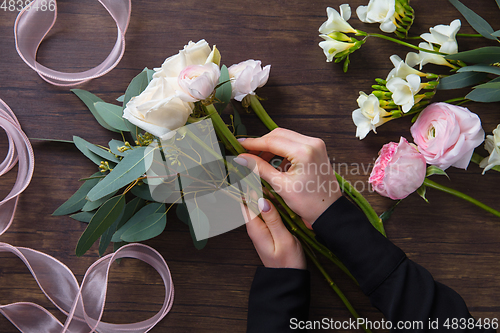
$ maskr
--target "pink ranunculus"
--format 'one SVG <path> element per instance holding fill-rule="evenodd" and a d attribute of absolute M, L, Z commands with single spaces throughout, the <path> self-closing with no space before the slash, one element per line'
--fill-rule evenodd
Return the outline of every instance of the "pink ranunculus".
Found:
<path fill-rule="evenodd" d="M 416 190 L 423 184 L 426 174 L 426 163 L 425 158 L 402 136 L 399 143 L 391 142 L 383 146 L 376 161 L 368 182 L 372 184 L 374 190 L 380 194 L 395 200 L 403 199 Z"/>
<path fill-rule="evenodd" d="M 428 164 L 435 165 L 444 170 L 451 166 L 459 168 L 466 169 L 473 153 L 473 150 L 484 141 L 484 131 L 481 126 L 480 118 L 466 108 L 445 103 L 434 103 L 425 108 L 411 128 L 411 133 L 415 143 L 422 154 L 425 158 Z"/>
<path fill-rule="evenodd" d="M 210 62 L 204 65 L 191 65 L 186 67 L 179 73 L 178 80 L 178 84 L 181 89 L 179 92 L 179 98 L 187 102 L 194 102 L 206 99 L 212 94 L 219 81 L 220 74 L 220 70 L 217 64 Z"/>

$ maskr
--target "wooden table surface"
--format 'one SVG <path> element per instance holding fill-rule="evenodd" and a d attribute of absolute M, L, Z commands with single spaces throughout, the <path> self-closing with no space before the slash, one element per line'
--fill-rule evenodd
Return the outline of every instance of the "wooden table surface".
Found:
<path fill-rule="evenodd" d="M 384 78 L 392 67 L 388 57 L 396 53 L 403 58 L 409 49 L 383 40 L 371 39 L 352 56 L 349 72 L 345 75 L 339 65 L 327 63 L 319 45 L 318 28 L 326 19 L 326 6 L 338 7 L 342 2 L 311 0 L 159 1 L 133 0 L 131 21 L 126 36 L 126 51 L 119 65 L 108 74 L 77 87 L 93 92 L 109 103 L 122 94 L 129 82 L 141 69 L 158 67 L 165 58 L 176 53 L 189 41 L 207 40 L 221 51 L 223 63 L 228 65 L 253 58 L 272 65 L 269 83 L 257 93 L 268 99 L 262 104 L 280 126 L 324 139 L 338 171 L 360 188 L 380 214 L 394 202 L 367 191 L 369 168 L 382 145 L 403 136 L 411 140 L 409 117 L 387 123 L 362 141 L 357 140 L 351 117 L 359 90 L 369 92 L 376 77 Z M 500 220 L 460 199 L 429 189 L 427 204 L 415 193 L 403 201 L 386 225 L 387 236 L 405 251 L 411 259 L 427 268 L 437 280 L 455 289 L 465 300 L 472 314 L 478 318 L 500 318 Z M 197 251 L 192 244 L 189 229 L 170 212 L 165 233 L 147 242 L 163 255 L 171 270 L 175 288 L 175 301 L 171 311 L 151 332 L 245 332 L 248 294 L 255 269 L 261 263 L 243 227 L 210 239 L 205 249 Z M 87 268 L 98 258 L 96 245 L 83 257 L 75 257 L 75 244 L 86 226 L 66 216 L 50 216 L 80 185 L 77 179 L 95 172 L 96 167 L 71 144 L 32 141 L 36 162 L 32 183 L 22 195 L 13 225 L 0 241 L 42 251 L 62 261 L 72 270 L 80 282 Z M 13 31 L 17 12 L 0 10 L 0 96 L 14 111 L 28 137 L 69 140 L 76 135 L 98 144 L 105 144 L 116 135 L 103 129 L 69 88 L 53 86 L 45 82 L 23 62 L 16 52 Z M 38 61 L 51 68 L 63 71 L 82 71 L 98 65 L 108 54 L 116 37 L 114 23 L 97 1 L 58 1 L 59 13 L 57 23 L 39 49 Z M 116 323 L 134 322 L 148 318 L 160 309 L 164 293 L 160 277 L 152 268 L 136 260 L 124 260 L 112 268 L 104 320 Z M 64 320 L 42 293 L 22 262 L 11 254 L 0 254 L 0 304 L 24 301 L 36 302 L 52 311 L 60 320 Z M 471 164 L 467 170 L 447 169 L 451 181 L 435 175 L 434 180 L 462 191 L 496 208 L 500 208 L 499 173 L 492 171 L 483 176 L 479 167 Z M 311 319 L 348 320 L 350 315 L 311 263 L 312 283 Z M 412 32 L 420 35 L 436 24 L 447 24 L 461 16 L 448 1 L 423 0 L 412 3 L 417 15 Z M 330 273 L 362 317 L 379 320 L 384 317 L 339 269 L 325 263 Z M 470 103 L 467 107 L 480 115 L 485 132 L 489 134 L 500 123 L 499 104 Z M 494 30 L 500 29 L 497 6 L 494 0 L 462 1 L 492 23 Z M 253 114 L 243 114 L 243 120 L 250 134 L 261 135 L 267 131 Z M 353 12 L 352 25 L 364 31 L 379 32 L 378 25 L 365 25 L 356 18 L 355 9 L 368 1 L 355 0 L 350 3 Z M 0 180 L 0 195 L 5 196 L 13 185 L 16 174 L 11 172 Z M 494 45 L 483 40 L 459 38 L 460 51 L 480 45 Z M 18 332 L 4 317 L 0 317 L 0 332 Z M 437 94 L 436 101 L 464 95 L 467 90 Z M 8 146 L 3 131 L 0 135 L 0 150 L 3 157 Z M 463 18 L 461 33 L 475 33 Z M 481 147 L 476 151 L 485 156 L 487 152 Z M 429 65 L 428 71 L 441 69 Z"/>

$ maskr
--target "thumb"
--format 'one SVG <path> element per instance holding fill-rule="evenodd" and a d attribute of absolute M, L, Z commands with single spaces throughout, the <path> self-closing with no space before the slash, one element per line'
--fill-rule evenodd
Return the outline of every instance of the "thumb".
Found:
<path fill-rule="evenodd" d="M 258 201 L 258 205 L 261 215 L 269 230 L 275 243 L 279 242 L 288 238 L 290 234 L 288 230 L 283 223 L 278 211 L 269 201 L 261 197 Z"/>

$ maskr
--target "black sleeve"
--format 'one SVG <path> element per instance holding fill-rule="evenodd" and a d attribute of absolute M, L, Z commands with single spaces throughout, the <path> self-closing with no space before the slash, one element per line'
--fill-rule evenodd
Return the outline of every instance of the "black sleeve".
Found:
<path fill-rule="evenodd" d="M 274 268 L 258 267 L 250 290 L 248 311 L 247 330 L 248 333 L 264 333 L 268 332 L 272 333 L 283 332 L 301 332 L 296 327 L 296 322 L 307 320 L 308 316 L 310 297 L 310 274 L 308 270 L 303 270 L 287 268 Z"/>
<path fill-rule="evenodd" d="M 421 325 L 422 331 L 437 332 L 436 327 L 432 327 L 436 322 L 439 326 L 439 331 L 447 331 L 446 322 L 450 325 L 450 332 L 495 332 L 493 328 L 486 329 L 482 328 L 468 329 L 468 325 L 461 324 L 472 318 L 463 299 L 453 290 L 435 281 L 427 270 L 406 257 L 405 253 L 377 231 L 369 222 L 363 213 L 345 197 L 341 197 L 324 212 L 313 225 L 318 239 L 337 255 L 358 281 L 363 292 L 368 295 L 373 305 L 380 310 L 393 326 L 392 331 L 397 331 L 397 325 L 406 321 L 411 321 Z M 464 326 L 464 330 L 459 329 Z"/>

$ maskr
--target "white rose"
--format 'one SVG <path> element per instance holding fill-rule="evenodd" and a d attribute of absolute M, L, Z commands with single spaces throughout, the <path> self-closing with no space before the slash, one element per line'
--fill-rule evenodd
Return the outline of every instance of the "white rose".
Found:
<path fill-rule="evenodd" d="M 376 127 L 380 126 L 391 119 L 389 113 L 381 107 L 378 98 L 373 94 L 368 95 L 361 91 L 357 101 L 359 108 L 353 111 L 352 115 L 353 123 L 357 126 L 356 135 L 360 140 L 364 139 L 371 130 L 376 134 Z"/>
<path fill-rule="evenodd" d="M 261 66 L 261 61 L 250 59 L 237 64 L 232 65 L 228 69 L 232 87 L 232 98 L 238 101 L 242 101 L 245 96 L 255 94 L 255 90 L 265 85 L 269 77 L 270 69 L 271 65 L 268 65 L 263 68 Z"/>
<path fill-rule="evenodd" d="M 385 32 L 390 33 L 394 32 L 397 27 L 395 24 L 395 0 L 370 0 L 368 6 L 359 6 L 356 11 L 357 16 L 362 22 L 367 23 L 380 23 L 380 29 Z"/>
<path fill-rule="evenodd" d="M 185 125 L 186 122 L 194 107 L 192 103 L 182 101 L 179 97 L 172 93 L 172 89 L 165 78 L 159 77 L 153 79 L 145 90 L 138 96 L 134 97 L 128 102 L 124 111 L 123 117 L 140 128 L 156 136 L 163 138 L 171 132 Z"/>
<path fill-rule="evenodd" d="M 190 102 L 194 102 L 206 99 L 212 94 L 219 81 L 220 73 L 219 66 L 211 62 L 204 65 L 191 65 L 184 68 L 179 74 L 178 79 L 178 83 L 180 87 L 180 91 L 178 91 L 179 96 L 183 101 Z"/>
<path fill-rule="evenodd" d="M 177 54 L 166 59 L 160 68 L 155 68 L 156 72 L 153 77 L 173 77 L 177 78 L 182 70 L 186 67 L 192 65 L 204 65 L 211 54 L 211 50 L 208 44 L 205 40 L 201 40 L 196 43 L 191 41 Z"/>
<path fill-rule="evenodd" d="M 415 103 L 415 94 L 419 92 L 421 88 L 421 81 L 419 75 L 411 74 L 406 77 L 406 81 L 398 77 L 394 77 L 387 82 L 386 86 L 389 91 L 393 93 L 392 98 L 395 104 L 401 106 L 404 113 L 408 112 L 412 108 Z"/>

